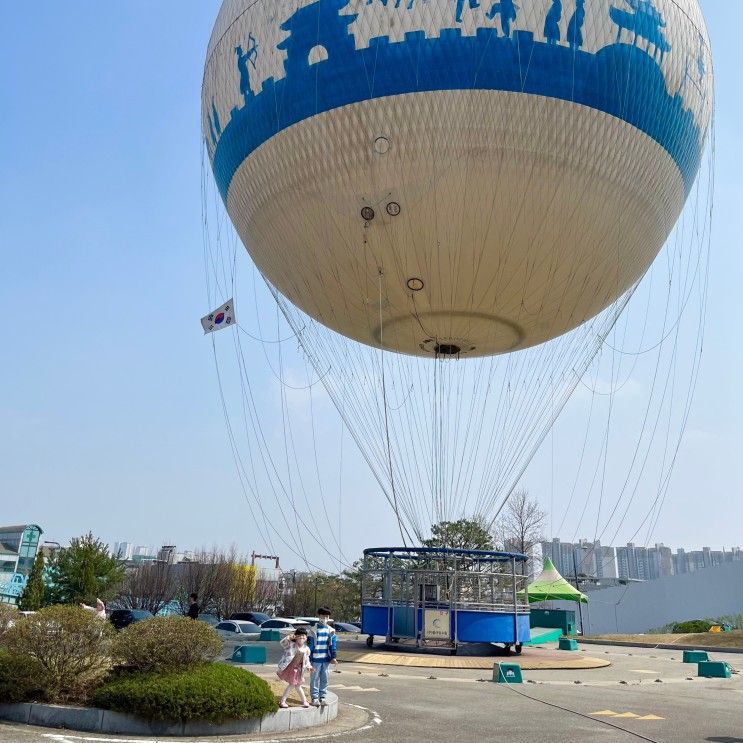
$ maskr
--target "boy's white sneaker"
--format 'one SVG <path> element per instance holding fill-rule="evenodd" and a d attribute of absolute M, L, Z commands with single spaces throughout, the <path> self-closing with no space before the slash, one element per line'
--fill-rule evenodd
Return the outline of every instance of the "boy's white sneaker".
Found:
<path fill-rule="evenodd" d="M 311 705 L 316 707 L 320 706 L 320 702 L 321 703 L 317 698 L 313 698 L 311 701 Z"/>

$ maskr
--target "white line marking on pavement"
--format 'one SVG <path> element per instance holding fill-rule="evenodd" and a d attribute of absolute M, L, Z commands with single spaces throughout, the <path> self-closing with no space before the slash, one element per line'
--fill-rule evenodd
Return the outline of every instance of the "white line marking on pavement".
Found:
<path fill-rule="evenodd" d="M 335 689 L 341 689 L 346 691 L 369 692 L 379 692 L 379 689 L 372 687 L 362 687 L 357 685 L 353 685 L 349 686 L 342 684 L 330 684 L 328 688 Z"/>

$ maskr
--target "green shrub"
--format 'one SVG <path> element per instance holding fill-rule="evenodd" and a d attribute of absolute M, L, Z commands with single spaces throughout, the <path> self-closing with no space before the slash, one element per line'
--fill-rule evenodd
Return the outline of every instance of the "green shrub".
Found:
<path fill-rule="evenodd" d="M 13 624 L 23 617 L 16 609 L 7 604 L 0 603 L 0 646 L 5 644 L 5 637 L 7 632 Z"/>
<path fill-rule="evenodd" d="M 55 702 L 84 700 L 88 692 L 107 672 L 110 667 L 110 643 L 113 630 L 110 623 L 103 621 L 92 612 L 73 606 L 54 606 L 45 608 L 15 624 L 6 634 L 6 644 L 11 653 L 37 661 L 42 671 L 44 688 L 50 701 Z"/>
<path fill-rule="evenodd" d="M 35 659 L 17 655 L 4 651 L 0 651 L 0 700 L 4 703 L 13 703 L 31 701 L 42 701 L 47 697 L 43 685 L 44 674 L 40 664 Z"/>
<path fill-rule="evenodd" d="M 134 670 L 162 672 L 184 670 L 190 667 L 214 660 L 222 652 L 222 641 L 214 629 L 206 623 L 181 616 L 157 617 L 132 624 L 122 631 L 114 640 L 113 654 L 117 661 Z"/>
<path fill-rule="evenodd" d="M 672 633 L 677 634 L 702 633 L 707 633 L 712 625 L 711 621 L 697 619 L 699 620 L 690 620 L 677 623 L 673 625 Z"/>
<path fill-rule="evenodd" d="M 133 714 L 149 720 L 162 720 L 171 722 L 204 721 L 219 723 L 230 720 L 258 717 L 277 710 L 276 698 L 267 682 L 244 670 L 223 664 L 204 664 L 185 671 L 166 673 L 121 672 L 97 688 L 93 698 L 96 706 L 120 712 Z"/>

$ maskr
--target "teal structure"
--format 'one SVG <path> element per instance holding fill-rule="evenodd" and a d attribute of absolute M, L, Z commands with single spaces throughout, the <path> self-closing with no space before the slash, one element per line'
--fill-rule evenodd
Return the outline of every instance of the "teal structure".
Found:
<path fill-rule="evenodd" d="M 253 646 L 245 645 L 234 648 L 232 659 L 233 662 L 245 664 L 265 664 L 267 659 L 266 647 L 255 645 Z"/>
<path fill-rule="evenodd" d="M 33 524 L 0 527 L 0 603 L 17 604 L 18 600 L 24 589 L 38 550 L 43 530 L 37 525 Z"/>
<path fill-rule="evenodd" d="M 493 670 L 493 681 L 497 683 L 518 684 L 523 683 L 521 668 L 519 664 L 513 663 L 495 663 Z"/>
<path fill-rule="evenodd" d="M 539 609 L 531 608 L 530 619 L 532 627 L 549 628 L 556 628 L 561 630 L 563 635 L 567 636 L 576 634 L 576 613 L 573 611 L 549 609 Z"/>
<path fill-rule="evenodd" d="M 693 650 L 683 650 L 683 663 L 697 663 L 709 660 L 707 651 Z"/>
<path fill-rule="evenodd" d="M 703 661 L 698 663 L 698 676 L 708 678 L 731 678 L 731 671 L 730 667 L 726 662 L 720 661 Z"/>
<path fill-rule="evenodd" d="M 571 638 L 565 637 L 561 637 L 559 640 L 558 650 L 577 651 L 578 649 L 578 644 L 576 640 Z"/>

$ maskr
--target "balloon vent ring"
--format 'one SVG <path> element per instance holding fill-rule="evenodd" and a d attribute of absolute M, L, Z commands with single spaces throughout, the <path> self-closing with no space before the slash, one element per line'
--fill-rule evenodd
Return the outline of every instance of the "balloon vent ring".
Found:
<path fill-rule="evenodd" d="M 386 209 L 387 212 L 390 216 L 395 217 L 399 215 L 401 211 L 401 208 L 399 203 L 392 201 L 387 204 Z"/>
<path fill-rule="evenodd" d="M 415 277 L 407 280 L 407 286 L 409 290 L 416 292 L 421 291 L 424 287 L 424 283 L 422 279 Z"/>
<path fill-rule="evenodd" d="M 455 356 L 461 354 L 461 347 L 457 345 L 453 344 L 438 344 L 433 348 L 437 356 Z"/>

